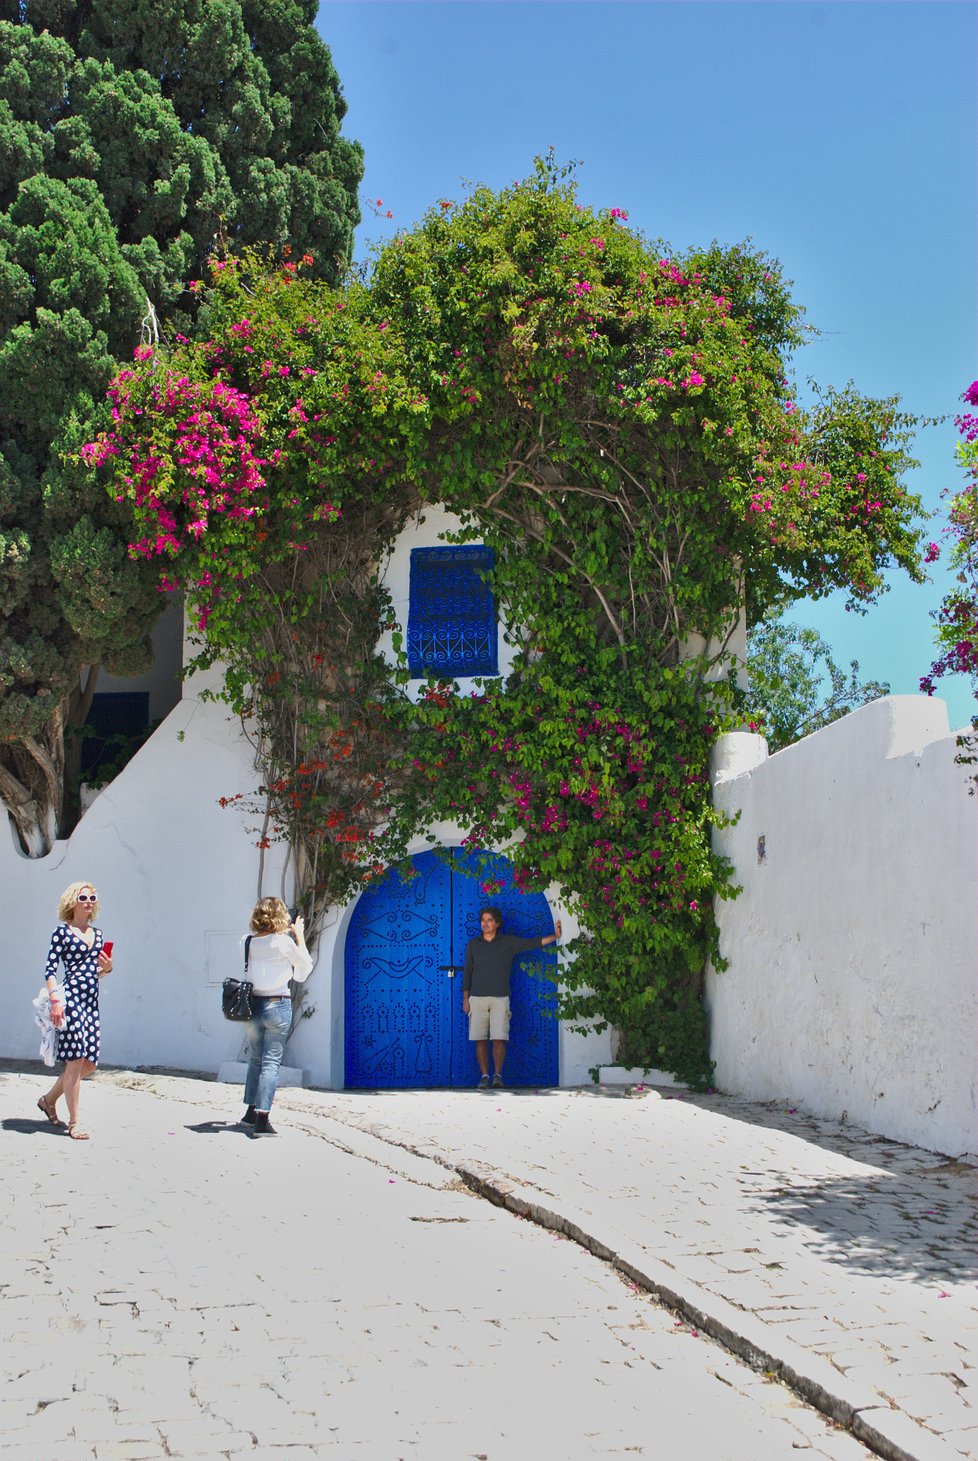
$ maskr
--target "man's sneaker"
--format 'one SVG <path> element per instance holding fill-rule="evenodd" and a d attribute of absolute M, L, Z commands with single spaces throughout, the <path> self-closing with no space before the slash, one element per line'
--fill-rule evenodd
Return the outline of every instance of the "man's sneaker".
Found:
<path fill-rule="evenodd" d="M 488 1075 L 482 1075 L 476 1088 L 480 1090 L 487 1090 L 490 1086 L 490 1079 Z"/>
<path fill-rule="evenodd" d="M 256 1110 L 253 1105 L 249 1105 L 245 1113 L 240 1119 L 242 1124 L 253 1126 L 256 1120 Z"/>
<path fill-rule="evenodd" d="M 256 1116 L 255 1124 L 251 1131 L 250 1135 L 254 1138 L 266 1136 L 277 1136 L 277 1133 L 270 1123 L 268 1113 L 263 1113 L 259 1112 Z"/>
<path fill-rule="evenodd" d="M 501 1076 L 498 1072 L 494 1076 L 491 1083 L 493 1088 L 501 1088 L 505 1085 Z"/>

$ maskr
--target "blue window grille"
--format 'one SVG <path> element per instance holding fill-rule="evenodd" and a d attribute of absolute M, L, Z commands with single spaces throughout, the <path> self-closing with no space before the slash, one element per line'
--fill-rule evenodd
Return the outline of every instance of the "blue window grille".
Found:
<path fill-rule="evenodd" d="M 432 673 L 451 677 L 498 674 L 496 602 L 487 576 L 493 569 L 494 553 L 483 545 L 412 549 L 410 568 L 410 596 L 407 642 L 408 661 L 412 677 L 419 678 Z"/>

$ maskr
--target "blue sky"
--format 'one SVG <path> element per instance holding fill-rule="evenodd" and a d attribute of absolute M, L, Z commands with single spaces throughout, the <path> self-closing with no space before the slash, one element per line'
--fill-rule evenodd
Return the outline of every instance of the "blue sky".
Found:
<path fill-rule="evenodd" d="M 971 0 L 846 3 L 716 0 L 711 3 L 592 3 L 588 0 L 401 0 L 325 0 L 317 24 L 333 53 L 349 107 L 343 130 L 366 148 L 365 198 L 381 199 L 393 222 L 366 213 L 356 252 L 416 221 L 436 199 L 460 197 L 467 180 L 502 186 L 529 173 L 534 156 L 552 146 L 561 161 L 577 160 L 580 201 L 628 210 L 630 225 L 681 250 L 690 244 L 752 242 L 780 260 L 820 338 L 796 357 L 796 378 L 841 386 L 851 379 L 867 395 L 901 395 L 906 410 L 922 416 L 954 415 L 962 392 L 978 375 L 978 8 Z M 950 581 L 939 563 L 921 588 L 894 575 L 891 589 L 865 617 L 845 613 L 841 599 L 797 606 L 793 618 L 820 630 L 842 662 L 858 659 L 862 677 L 889 681 L 894 693 L 913 693 L 934 656 L 930 614 Z M 958 484 L 951 419 L 918 435 L 916 453 L 922 465 L 909 481 L 931 511 L 939 508 L 941 489 Z M 966 723 L 976 706 L 969 685 L 959 678 L 941 685 L 954 727 Z M 939 518 L 928 535 L 941 542 Z"/>

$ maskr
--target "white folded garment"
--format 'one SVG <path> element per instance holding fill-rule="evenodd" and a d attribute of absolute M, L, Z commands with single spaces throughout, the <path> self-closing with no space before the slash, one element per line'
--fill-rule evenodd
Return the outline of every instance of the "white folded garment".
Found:
<path fill-rule="evenodd" d="M 57 1030 L 51 1018 L 50 1007 L 50 995 L 58 995 L 64 1002 L 64 991 L 58 984 L 50 993 L 45 986 L 40 990 L 38 995 L 33 1001 L 35 1012 L 35 1022 L 42 1033 L 39 1051 L 39 1055 L 46 1066 L 54 1066 L 56 1061 Z"/>

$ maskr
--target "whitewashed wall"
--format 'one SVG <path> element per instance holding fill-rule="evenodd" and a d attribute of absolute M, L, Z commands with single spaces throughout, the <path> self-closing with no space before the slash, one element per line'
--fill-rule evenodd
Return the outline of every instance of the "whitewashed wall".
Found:
<path fill-rule="evenodd" d="M 756 1099 L 785 1098 L 825 1117 L 842 1117 L 879 1134 L 955 1155 L 976 1151 L 978 1058 L 978 798 L 968 796 L 966 770 L 955 765 L 956 746 L 943 701 L 905 695 L 878 701 L 769 758 L 762 738 L 741 733 L 724 738 L 715 757 L 716 801 L 740 821 L 717 836 L 717 847 L 731 858 L 742 895 L 718 906 L 722 952 L 730 968 L 707 977 L 717 1086 Z"/>
<path fill-rule="evenodd" d="M 0 1055 L 36 1059 L 39 1045 L 30 1002 L 38 990 L 61 891 L 73 881 L 92 880 L 103 902 L 98 924 L 114 943 L 114 972 L 101 982 L 102 1060 L 111 1065 L 160 1065 L 214 1071 L 221 1060 L 237 1057 L 241 1031 L 221 1019 L 219 985 L 225 975 L 237 969 L 239 939 L 257 892 L 257 852 L 240 811 L 220 808 L 217 798 L 252 789 L 251 753 L 223 708 L 186 698 L 169 715 L 124 771 L 98 797 L 69 839 L 58 843 L 46 858 L 31 860 L 21 854 L 8 824 L 0 828 L 0 873 L 11 909 L 2 972 L 5 1017 L 0 1034 Z"/>

